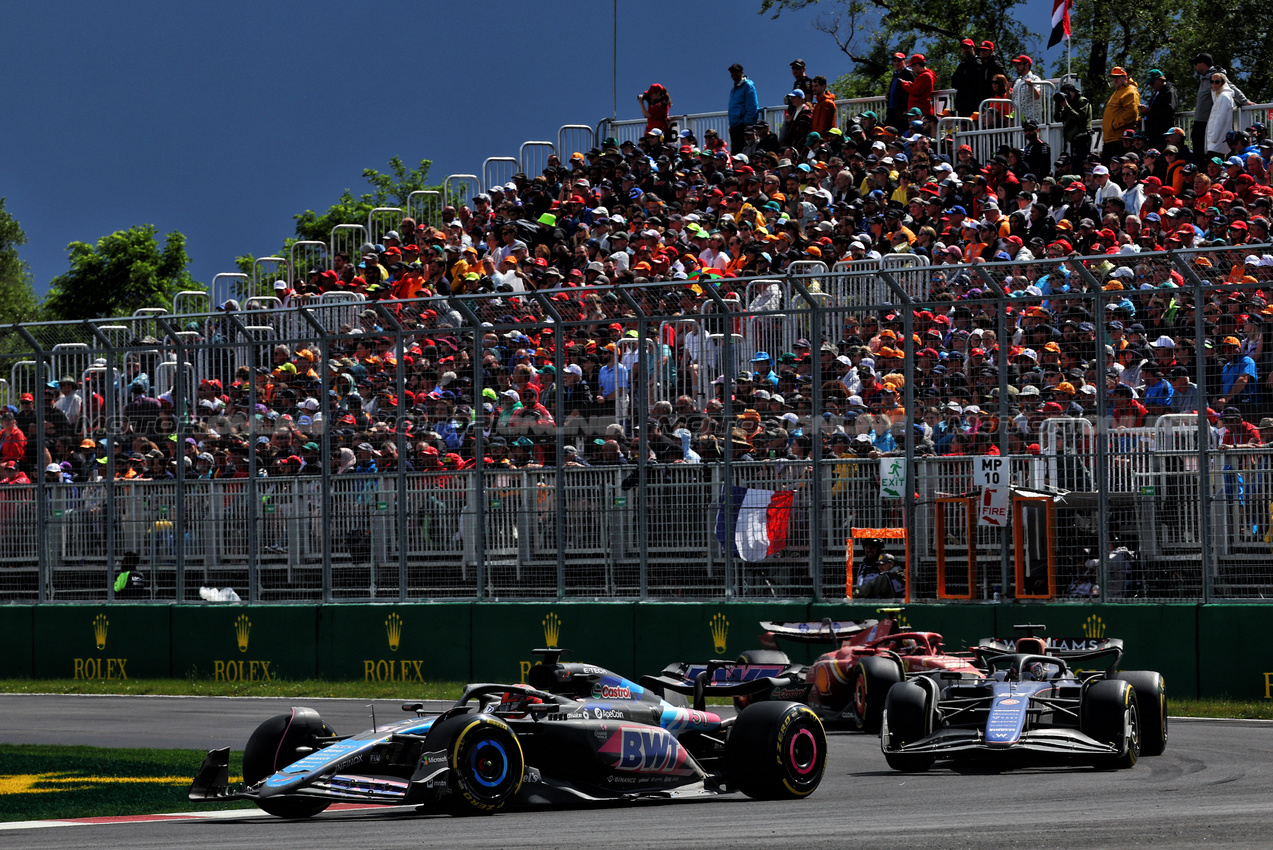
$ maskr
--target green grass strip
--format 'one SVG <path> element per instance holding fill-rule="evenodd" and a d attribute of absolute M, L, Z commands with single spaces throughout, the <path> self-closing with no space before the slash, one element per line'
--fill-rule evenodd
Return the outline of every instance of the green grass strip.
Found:
<path fill-rule="evenodd" d="M 129 749 L 54 745 L 0 745 L 0 821 L 31 820 L 137 815 L 189 811 L 204 807 L 223 809 L 254 807 L 250 802 L 236 801 L 208 804 L 193 804 L 185 797 L 191 780 L 207 753 L 202 750 Z M 242 752 L 230 752 L 231 782 L 240 779 Z"/>

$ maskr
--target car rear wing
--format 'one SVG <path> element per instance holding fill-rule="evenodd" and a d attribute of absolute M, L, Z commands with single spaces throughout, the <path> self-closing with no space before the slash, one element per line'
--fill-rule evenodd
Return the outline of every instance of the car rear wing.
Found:
<path fill-rule="evenodd" d="M 706 697 L 743 697 L 794 684 L 802 667 L 797 664 L 775 669 L 772 665 L 741 665 L 731 661 L 715 660 L 702 665 L 676 664 L 670 665 L 658 676 L 642 676 L 638 684 L 662 695 L 668 691 L 692 697 L 692 708 L 704 712 Z M 747 677 L 746 673 L 757 667 L 762 667 L 779 675 L 758 675 Z M 740 670 L 744 670 L 744 676 L 733 675 Z"/>
<path fill-rule="evenodd" d="M 773 637 L 800 643 L 825 643 L 838 644 L 878 624 L 880 620 L 872 619 L 857 621 L 835 621 L 827 618 L 820 621 L 786 621 L 780 622 L 762 621 L 760 626 Z"/>

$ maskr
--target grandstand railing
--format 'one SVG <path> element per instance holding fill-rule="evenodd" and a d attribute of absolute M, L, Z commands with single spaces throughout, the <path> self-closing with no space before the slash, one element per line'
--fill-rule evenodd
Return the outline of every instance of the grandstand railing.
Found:
<path fill-rule="evenodd" d="M 1087 588 L 1086 563 L 1097 560 L 1105 599 L 1266 598 L 1273 594 L 1272 445 L 1230 445 L 1222 424 L 1188 412 L 1141 417 L 1113 391 L 1119 375 L 1097 368 L 1089 376 L 1098 393 L 1059 415 L 1015 405 L 1024 355 L 985 342 L 987 331 L 1002 339 L 1007 318 L 1045 304 L 1057 316 L 1110 316 L 1114 306 L 1153 322 L 1155 299 L 1176 301 L 1173 360 L 1205 369 L 1194 382 L 1214 389 L 1217 364 L 1185 317 L 1191 303 L 1210 306 L 1220 294 L 1267 295 L 1273 266 L 1247 267 L 1255 283 L 1240 281 L 1245 255 L 1270 253 L 1270 245 L 971 265 L 904 265 L 904 257 L 867 264 L 807 265 L 777 276 L 603 287 L 603 321 L 574 310 L 580 290 L 373 302 L 339 292 L 285 307 L 268 298 L 201 315 L 148 311 L 129 319 L 2 328 L 8 396 L 48 393 L 64 374 L 84 384 L 81 419 L 64 435 L 36 404 L 28 483 L 0 486 L 0 598 L 39 601 L 110 599 L 120 560 L 131 552 L 156 599 L 195 599 L 201 585 L 233 586 L 245 599 L 276 600 L 625 596 L 663 598 L 843 598 L 844 543 L 850 527 L 901 526 L 912 532 L 911 597 L 934 598 L 938 547 L 950 563 L 974 551 L 980 571 L 972 599 L 1014 594 L 1012 564 L 1019 534 L 1038 541 L 1040 526 L 967 528 L 949 501 L 977 497 L 977 459 L 997 449 L 1017 492 L 1051 498 L 1063 533 L 1049 539 L 1061 588 Z M 558 425 L 471 430 L 486 456 L 491 435 L 532 437 L 537 467 L 423 470 L 415 445 L 433 420 L 402 390 L 416 387 L 421 346 L 435 345 L 480 363 L 483 335 L 526 330 L 552 319 L 560 339 L 594 337 L 600 324 L 618 323 L 632 391 L 570 419 L 554 385 L 541 396 Z M 801 341 L 837 346 L 853 335 L 870 345 L 877 373 L 893 372 L 907 416 L 857 415 L 849 403 L 856 372 L 825 355 L 813 357 L 782 409 L 725 392 L 763 350 L 777 363 Z M 382 399 L 371 441 L 383 457 L 409 460 L 391 472 L 339 474 L 340 450 L 369 438 L 332 427 L 345 411 L 328 405 L 328 388 L 348 393 L 350 360 L 375 354 L 386 364 L 396 408 Z M 716 537 L 733 523 L 721 500 L 735 498 L 726 486 L 794 491 L 786 547 L 760 562 L 746 562 Z M 879 457 L 849 453 L 819 438 L 800 459 L 756 442 L 753 455 L 730 455 L 730 432 L 751 428 L 753 406 L 768 427 L 822 437 L 842 428 L 903 460 L 910 497 L 881 499 Z M 929 388 L 913 337 L 930 339 L 923 314 L 950 315 L 957 304 L 956 325 L 981 332 L 997 374 L 967 369 L 968 387 Z M 134 479 L 127 459 L 146 436 L 174 456 L 249 445 L 236 461 L 245 477 L 206 479 L 182 462 L 170 479 Z M 317 384 L 296 387 L 319 401 L 319 418 L 290 406 L 266 380 L 278 344 L 312 353 Z M 917 437 L 910 426 L 954 397 L 981 409 L 961 414 L 961 446 Z M 267 449 L 282 428 L 321 447 L 307 458 L 313 475 L 284 474 Z M 654 406 L 685 395 L 701 410 L 718 401 L 724 409 L 679 423 L 655 421 Z M 700 458 L 708 435 L 726 454 L 693 464 L 665 437 L 688 426 Z M 246 381 L 245 414 L 228 415 L 209 399 L 228 391 L 237 378 Z M 1136 552 L 1135 574 L 1111 573 L 1107 553 L 1123 547 Z M 1273 416 L 1273 397 L 1241 402 L 1248 423 Z M 71 484 L 33 462 L 46 452 L 70 465 Z M 893 315 L 903 322 L 895 339 L 874 338 L 874 321 Z M 478 389 L 492 380 L 465 370 L 462 357 L 446 367 Z M 162 410 L 136 408 L 134 386 L 164 402 Z M 1095 352 L 1111 338 L 1101 321 L 1086 344 Z M 692 286 L 695 305 L 681 313 L 666 312 Z M 1024 286 L 1045 279 L 1054 289 L 1045 297 L 1027 295 Z M 569 445 L 592 465 L 560 466 Z M 594 444 L 630 440 L 622 458 Z M 1108 281 L 1138 281 L 1145 289 L 1105 290 Z M 557 375 L 565 375 L 565 348 L 551 352 Z M 1015 347 L 1043 347 L 1027 327 Z M 86 436 L 102 448 L 75 453 Z M 954 338 L 945 350 L 973 348 Z"/>

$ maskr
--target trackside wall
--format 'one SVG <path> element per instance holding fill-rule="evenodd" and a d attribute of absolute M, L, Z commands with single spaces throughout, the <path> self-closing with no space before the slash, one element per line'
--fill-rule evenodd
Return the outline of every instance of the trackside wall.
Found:
<path fill-rule="evenodd" d="M 412 683 L 430 680 L 519 681 L 535 660 L 532 649 L 557 646 L 574 650 L 568 658 L 599 664 L 633 678 L 657 671 L 671 661 L 734 657 L 757 646 L 761 620 L 847 620 L 877 616 L 875 606 L 861 604 L 586 602 L 524 603 L 443 603 L 293 606 L 74 605 L 0 606 L 0 628 L 6 650 L 0 654 L 0 677 L 46 679 L 125 679 L 190 676 L 226 681 L 261 682 L 315 678 L 403 683 L 403 697 L 410 697 Z M 1162 671 L 1172 695 L 1273 699 L 1273 645 L 1263 638 L 1266 605 L 1007 605 L 909 605 L 901 612 L 905 626 L 943 633 L 948 650 L 964 649 L 986 636 L 1012 637 L 1016 624 L 1043 624 L 1047 635 L 1078 648 L 1101 637 L 1121 637 L 1127 642 L 1123 668 Z M 790 646 L 792 660 L 809 662 L 823 649 L 815 646 Z"/>

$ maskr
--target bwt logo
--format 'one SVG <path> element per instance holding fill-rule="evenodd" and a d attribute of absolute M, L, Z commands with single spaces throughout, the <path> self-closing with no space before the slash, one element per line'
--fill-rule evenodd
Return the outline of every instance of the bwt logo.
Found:
<path fill-rule="evenodd" d="M 727 639 L 729 623 L 724 614 L 718 612 L 710 619 L 709 626 L 715 652 L 719 654 L 725 653 L 727 644 Z"/>
<path fill-rule="evenodd" d="M 675 766 L 679 751 L 678 745 L 671 736 L 661 731 L 635 731 L 624 730 L 622 734 L 621 753 L 618 769 L 637 772 L 659 772 Z"/>

